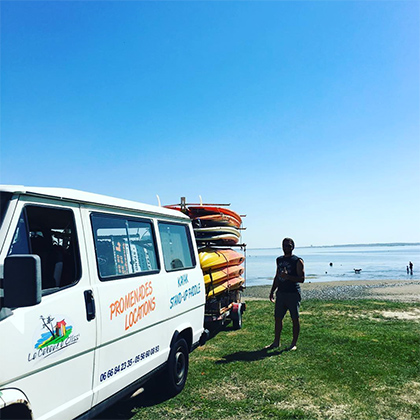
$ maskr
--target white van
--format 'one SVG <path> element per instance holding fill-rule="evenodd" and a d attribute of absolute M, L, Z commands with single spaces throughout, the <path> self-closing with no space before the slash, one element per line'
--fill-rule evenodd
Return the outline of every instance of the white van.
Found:
<path fill-rule="evenodd" d="M 204 325 L 205 289 L 190 219 L 178 211 L 67 189 L 0 186 L 0 418 L 39 419 L 60 419 L 87 418 L 95 415 L 120 398 L 135 392 L 152 374 L 162 373 L 162 384 L 170 396 L 183 390 L 188 370 L 189 352 L 207 339 Z"/>

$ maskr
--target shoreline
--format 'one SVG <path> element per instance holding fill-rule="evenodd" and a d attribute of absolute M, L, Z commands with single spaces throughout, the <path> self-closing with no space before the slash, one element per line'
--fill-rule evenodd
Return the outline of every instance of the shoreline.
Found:
<path fill-rule="evenodd" d="M 406 302 L 420 302 L 420 280 L 390 280 L 352 280 L 325 282 L 306 282 L 301 285 L 301 290 L 302 300 L 315 299 L 327 300 L 364 299 L 369 299 L 388 300 Z M 249 286 L 243 292 L 244 299 L 253 300 L 268 300 L 271 287 L 269 284 L 262 286 Z"/>

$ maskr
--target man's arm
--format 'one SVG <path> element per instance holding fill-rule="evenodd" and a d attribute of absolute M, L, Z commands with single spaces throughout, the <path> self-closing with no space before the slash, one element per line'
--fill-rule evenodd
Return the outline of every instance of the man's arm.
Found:
<path fill-rule="evenodd" d="M 304 264 L 302 259 L 299 259 L 297 263 L 296 272 L 297 270 L 297 276 L 293 276 L 288 274 L 285 272 L 280 273 L 280 277 L 285 280 L 287 280 L 296 283 L 302 283 L 305 281 L 305 277 Z"/>
<path fill-rule="evenodd" d="M 278 266 L 276 272 L 276 273 L 273 279 L 273 282 L 269 297 L 270 301 L 274 302 L 275 301 L 274 296 L 274 294 L 276 290 L 278 287 L 279 275 L 279 271 Z"/>

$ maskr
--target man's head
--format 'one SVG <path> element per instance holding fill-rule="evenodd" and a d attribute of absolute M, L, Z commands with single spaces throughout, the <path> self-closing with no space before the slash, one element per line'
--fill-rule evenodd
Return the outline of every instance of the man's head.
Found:
<path fill-rule="evenodd" d="M 283 251 L 285 255 L 291 255 L 293 250 L 295 246 L 293 239 L 289 238 L 284 238 L 282 244 Z"/>

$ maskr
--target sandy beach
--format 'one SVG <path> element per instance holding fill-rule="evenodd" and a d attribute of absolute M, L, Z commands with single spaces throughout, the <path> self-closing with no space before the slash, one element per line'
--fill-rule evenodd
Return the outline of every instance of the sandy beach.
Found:
<path fill-rule="evenodd" d="M 302 300 L 311 299 L 320 299 L 324 300 L 341 299 L 370 299 L 389 300 L 405 302 L 420 302 L 420 280 L 376 280 L 364 281 L 360 280 L 358 281 L 313 282 L 306 282 L 301 285 L 302 293 Z M 249 299 L 268 299 L 271 286 L 252 286 L 245 289 L 243 295 L 245 300 Z"/>

